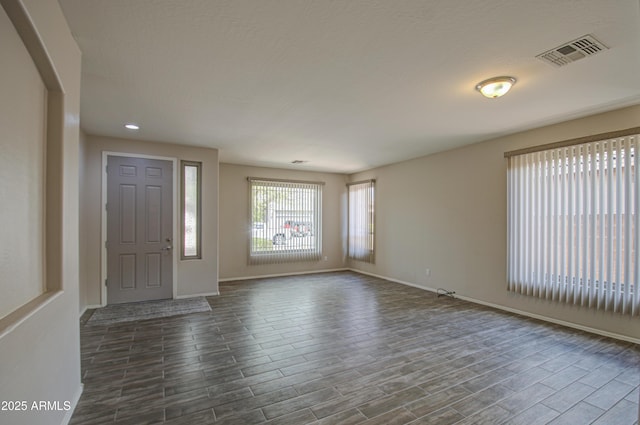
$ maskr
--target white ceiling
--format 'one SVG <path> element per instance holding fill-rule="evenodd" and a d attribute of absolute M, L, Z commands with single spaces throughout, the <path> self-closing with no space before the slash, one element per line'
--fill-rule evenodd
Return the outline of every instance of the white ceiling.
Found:
<path fill-rule="evenodd" d="M 640 103 L 640 4 L 636 0 L 59 0 L 82 53 L 81 126 L 89 134 L 214 147 L 220 150 L 220 162 L 350 173 L 448 149 L 547 124 Z M 587 34 L 592 34 L 610 49 L 557 69 L 537 59 L 536 55 Z M 518 82 L 507 96 L 494 100 L 484 99 L 473 88 L 478 81 L 500 75 L 515 76 Z M 124 123 L 134 121 L 142 127 L 136 134 L 123 128 Z M 290 165 L 293 160 L 310 161 L 302 165 Z"/>

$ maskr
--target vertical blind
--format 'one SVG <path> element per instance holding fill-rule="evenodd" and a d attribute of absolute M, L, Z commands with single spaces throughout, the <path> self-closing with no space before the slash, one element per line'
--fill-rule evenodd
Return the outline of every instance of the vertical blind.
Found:
<path fill-rule="evenodd" d="M 322 191 L 324 183 L 262 179 L 248 177 L 250 188 L 250 203 L 249 264 L 283 263 L 284 262 L 320 260 L 322 253 Z"/>
<path fill-rule="evenodd" d="M 640 261 L 640 229 L 638 212 L 640 197 L 640 175 L 638 171 L 639 135 L 630 136 L 512 156 L 508 160 L 508 289 L 513 292 L 636 316 L 640 314 L 639 267 Z"/>
<path fill-rule="evenodd" d="M 375 210 L 374 206 L 375 190 L 375 180 L 352 183 L 347 185 L 348 189 L 348 258 L 371 263 L 374 263 L 374 226 Z"/>

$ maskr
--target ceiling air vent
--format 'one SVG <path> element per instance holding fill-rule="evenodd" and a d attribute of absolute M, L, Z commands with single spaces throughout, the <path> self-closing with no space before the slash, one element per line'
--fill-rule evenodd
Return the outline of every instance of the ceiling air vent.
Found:
<path fill-rule="evenodd" d="M 555 66 L 560 67 L 576 61 L 588 56 L 591 56 L 597 53 L 609 49 L 605 45 L 596 39 L 591 35 L 586 35 L 575 40 L 538 55 L 535 57 Z"/>

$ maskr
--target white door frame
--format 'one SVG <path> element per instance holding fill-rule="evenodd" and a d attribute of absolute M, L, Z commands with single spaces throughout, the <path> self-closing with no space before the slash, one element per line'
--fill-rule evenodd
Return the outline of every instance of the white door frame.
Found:
<path fill-rule="evenodd" d="M 178 251 L 181 247 L 177 240 L 179 220 L 178 203 L 178 158 L 120 152 L 102 151 L 102 195 L 101 218 L 101 278 L 100 282 L 101 288 L 101 298 L 100 303 L 103 307 L 107 305 L 107 287 L 105 283 L 107 279 L 107 252 L 106 248 L 107 234 L 107 214 L 106 210 L 107 198 L 107 166 L 108 156 L 116 156 L 158 160 L 171 161 L 173 166 L 172 179 L 172 184 L 173 192 L 172 197 L 173 221 L 172 225 L 173 263 L 172 268 L 173 280 L 172 284 L 173 288 L 173 298 L 177 299 L 177 279 Z"/>

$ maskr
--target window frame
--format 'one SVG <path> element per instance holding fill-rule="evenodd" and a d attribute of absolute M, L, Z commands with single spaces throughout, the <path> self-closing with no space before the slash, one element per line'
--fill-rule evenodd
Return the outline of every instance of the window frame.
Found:
<path fill-rule="evenodd" d="M 640 315 L 640 295 L 637 283 L 640 279 L 640 217 L 638 213 L 640 202 L 640 157 L 640 127 L 623 130 L 506 152 L 507 164 L 507 287 L 510 292 L 606 311 L 612 311 L 633 316 Z"/>
<path fill-rule="evenodd" d="M 324 182 L 269 178 L 247 177 L 248 184 L 248 202 L 247 261 L 249 265 L 284 263 L 291 263 L 303 261 L 320 261 L 322 257 L 322 203 Z M 288 249 L 254 251 L 254 234 L 253 230 L 255 205 L 254 188 L 259 186 L 277 188 L 285 190 L 300 189 L 306 190 L 310 189 L 314 190 L 312 201 L 304 203 L 305 206 L 313 205 L 311 225 L 313 239 L 313 246 L 307 249 L 299 246 Z M 292 217 L 282 217 L 278 220 L 269 219 L 263 235 L 273 237 L 268 233 L 271 231 L 278 232 L 281 226 L 278 222 L 284 219 L 283 223 L 299 220 Z"/>
<path fill-rule="evenodd" d="M 202 258 L 202 162 L 186 160 L 180 160 L 181 172 L 180 174 L 181 178 L 180 211 L 180 233 L 181 237 L 180 252 L 180 260 L 193 260 Z M 188 255 L 185 253 L 186 247 L 185 240 L 187 232 L 186 213 L 186 193 L 187 189 L 186 184 L 186 171 L 187 167 L 191 167 L 195 168 L 197 173 L 196 184 L 196 194 L 197 198 L 196 203 L 196 217 L 195 221 L 196 227 L 195 235 L 196 239 L 196 254 Z"/>
<path fill-rule="evenodd" d="M 374 179 L 359 181 L 347 183 L 347 259 L 375 264 L 375 251 L 376 237 L 375 233 L 376 221 L 375 207 L 376 187 L 376 180 Z M 352 249 L 352 227 L 351 218 L 352 214 L 351 207 L 352 200 L 351 197 L 353 186 L 363 186 L 361 190 L 370 190 L 371 192 L 368 198 L 369 202 L 368 207 L 369 211 L 358 211 L 363 217 L 363 223 L 371 229 L 366 237 L 371 238 L 371 242 L 364 245 L 361 249 L 368 248 L 368 253 L 359 256 L 352 252 L 356 249 Z"/>

